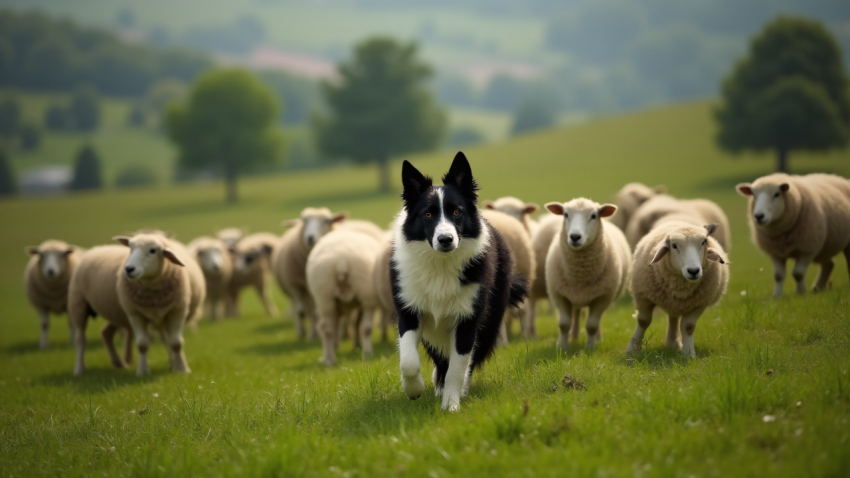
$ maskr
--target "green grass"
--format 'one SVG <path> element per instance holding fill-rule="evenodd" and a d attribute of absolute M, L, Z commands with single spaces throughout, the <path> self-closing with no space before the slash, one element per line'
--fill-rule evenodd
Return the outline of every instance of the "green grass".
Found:
<path fill-rule="evenodd" d="M 114 234 L 147 226 L 173 230 L 183 241 L 230 224 L 277 232 L 279 220 L 295 216 L 302 207 L 323 205 L 386 225 L 400 205 L 397 196 L 374 194 L 375 170 L 353 167 L 242 181 L 240 204 L 226 207 L 218 183 L 157 190 L 74 195 L 62 198 L 0 201 L 0 304 L 0 476 L 466 476 L 475 475 L 544 476 L 843 476 L 850 465 L 850 286 L 844 258 L 838 259 L 831 290 L 822 294 L 773 300 L 771 263 L 749 241 L 743 200 L 732 191 L 735 183 L 770 171 L 770 157 L 732 159 L 715 150 L 709 104 L 698 103 L 638 113 L 545 132 L 467 151 L 486 199 L 509 194 L 540 203 L 586 195 L 603 202 L 628 180 L 667 184 L 675 196 L 713 198 L 728 212 L 733 236 L 729 294 L 699 320 L 696 336 L 697 359 L 689 360 L 663 348 L 666 319 L 658 316 L 649 331 L 646 350 L 630 360 L 621 354 L 634 327 L 633 307 L 625 298 L 604 315 L 602 347 L 588 354 L 580 344 L 564 352 L 555 351 L 556 321 L 545 313 L 539 317 L 540 339 L 527 342 L 516 335 L 475 378 L 470 395 L 457 414 L 442 413 L 430 387 L 419 401 L 409 402 L 400 390 L 394 344 L 376 344 L 376 358 L 363 361 L 348 341 L 342 344 L 337 367 L 319 366 L 320 344 L 296 342 L 291 320 L 266 318 L 252 292 L 244 295 L 243 319 L 203 324 L 185 337 L 192 375 L 171 375 L 162 345 L 151 347 L 152 376 L 138 379 L 132 371 L 112 370 L 97 334 L 100 320 L 89 326 L 86 375 L 72 377 L 73 354 L 64 320 L 53 321 L 51 350 L 37 351 L 38 320 L 23 298 L 21 275 L 26 258 L 22 247 L 53 236 L 86 246 L 107 242 Z M 845 152 L 821 156 L 795 155 L 791 166 L 798 171 L 824 170 L 850 175 L 850 156 Z M 451 152 L 411 158 L 419 168 L 436 176 L 448 169 Z M 565 370 L 586 384 L 587 391 L 567 389 L 560 382 Z M 429 384 L 430 364 L 422 368 Z"/>

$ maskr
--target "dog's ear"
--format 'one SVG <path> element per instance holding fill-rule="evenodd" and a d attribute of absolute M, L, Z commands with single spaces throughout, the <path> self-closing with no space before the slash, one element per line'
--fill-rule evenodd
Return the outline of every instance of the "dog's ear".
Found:
<path fill-rule="evenodd" d="M 666 241 L 662 242 L 650 264 L 650 265 L 659 262 L 669 251 L 669 247 Z"/>
<path fill-rule="evenodd" d="M 741 196 L 752 196 L 753 194 L 751 184 L 747 183 L 741 183 L 736 186 L 736 189 Z"/>
<path fill-rule="evenodd" d="M 473 177 L 470 165 L 463 152 L 458 152 L 454 159 L 448 172 L 443 176 L 442 181 L 444 185 L 452 185 L 458 188 L 462 195 L 468 199 L 473 201 L 477 201 L 477 196 L 478 186 Z"/>
<path fill-rule="evenodd" d="M 405 160 L 402 167 L 402 178 L 403 190 L 401 196 L 405 204 L 405 209 L 409 210 L 418 199 L 421 194 L 432 187 L 432 179 L 420 173 L 409 161 Z"/>

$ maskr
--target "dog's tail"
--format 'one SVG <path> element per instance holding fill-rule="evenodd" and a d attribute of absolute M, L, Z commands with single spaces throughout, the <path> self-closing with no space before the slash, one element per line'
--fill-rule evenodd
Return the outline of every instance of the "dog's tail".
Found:
<path fill-rule="evenodd" d="M 524 299 L 529 296 L 529 283 L 527 278 L 523 275 L 513 275 L 511 279 L 509 295 L 509 305 L 516 307 L 520 306 Z"/>

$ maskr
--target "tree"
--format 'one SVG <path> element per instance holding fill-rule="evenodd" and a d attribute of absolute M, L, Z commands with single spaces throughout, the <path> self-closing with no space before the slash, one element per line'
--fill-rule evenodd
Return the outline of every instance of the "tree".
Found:
<path fill-rule="evenodd" d="M 20 124 L 20 105 L 16 100 L 11 98 L 0 102 L 0 137 L 10 138 L 17 134 Z"/>
<path fill-rule="evenodd" d="M 7 196 L 15 193 L 16 189 L 14 178 L 8 158 L 4 150 L 0 149 L 0 196 Z"/>
<path fill-rule="evenodd" d="M 57 103 L 49 106 L 45 113 L 44 124 L 46 129 L 54 131 L 61 131 L 69 128 L 71 122 L 69 112 L 63 105 Z"/>
<path fill-rule="evenodd" d="M 281 159 L 283 148 L 283 136 L 277 125 L 279 105 L 274 94 L 249 72 L 238 69 L 224 69 L 210 72 L 202 76 L 195 84 L 185 102 L 175 103 L 170 106 L 166 114 L 166 129 L 170 138 L 179 148 L 178 163 L 186 169 L 203 169 L 216 168 L 223 171 L 226 184 L 227 200 L 234 203 L 237 199 L 237 180 L 239 173 L 256 165 L 273 163 Z"/>
<path fill-rule="evenodd" d="M 99 99 L 96 92 L 91 87 L 84 87 L 77 90 L 72 98 L 71 103 L 68 109 L 68 113 L 75 129 L 82 131 L 92 131 L 96 129 L 100 121 L 100 112 Z"/>
<path fill-rule="evenodd" d="M 37 126 L 28 123 L 21 125 L 19 132 L 22 150 L 31 151 L 38 149 L 41 139 L 41 134 Z"/>
<path fill-rule="evenodd" d="M 101 163 L 96 150 L 90 145 L 86 145 L 81 148 L 77 155 L 74 170 L 74 174 L 70 189 L 75 190 L 90 190 L 102 188 Z"/>
<path fill-rule="evenodd" d="M 735 153 L 747 150 L 763 151 L 772 150 L 777 152 L 777 171 L 787 172 L 789 152 L 795 150 L 826 150 L 846 147 L 850 136 L 850 92 L 839 47 L 828 31 L 818 22 L 801 18 L 781 17 L 769 23 L 753 40 L 747 56 L 737 64 L 722 86 L 722 103 L 715 113 L 719 126 L 717 141 L 723 149 Z"/>
<path fill-rule="evenodd" d="M 391 156 L 432 149 L 438 145 L 445 128 L 445 115 L 435 102 L 425 83 L 432 75 L 431 68 L 418 60 L 416 43 L 403 44 L 389 38 L 378 37 L 366 40 L 355 47 L 354 56 L 350 61 L 342 63 L 337 68 L 339 81 L 323 83 L 323 92 L 330 111 L 330 116 L 315 118 L 314 125 L 319 149 L 327 155 L 336 158 L 348 158 L 361 163 L 376 162 L 379 170 L 379 187 L 382 192 L 390 191 L 389 160 Z"/>
<path fill-rule="evenodd" d="M 548 127 L 554 125 L 557 120 L 556 115 L 549 103 L 538 97 L 533 97 L 527 99 L 521 103 L 514 115 L 514 121 L 512 129 L 512 134 L 520 134 L 531 131 Z"/>
<path fill-rule="evenodd" d="M 127 124 L 132 127 L 144 127 L 146 123 L 147 119 L 147 114 L 145 109 L 142 105 L 138 104 L 133 104 L 128 111 L 127 120 Z"/>

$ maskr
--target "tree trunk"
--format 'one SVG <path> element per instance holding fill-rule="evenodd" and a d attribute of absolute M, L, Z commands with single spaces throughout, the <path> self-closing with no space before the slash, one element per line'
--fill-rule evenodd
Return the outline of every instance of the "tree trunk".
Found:
<path fill-rule="evenodd" d="M 225 171 L 226 201 L 231 204 L 236 203 L 238 199 L 237 184 L 237 172 L 236 164 L 232 161 L 229 160 L 225 162 Z"/>
<path fill-rule="evenodd" d="M 785 146 L 780 146 L 777 150 L 777 165 L 776 170 L 777 172 L 788 173 L 788 150 Z"/>
<path fill-rule="evenodd" d="M 385 155 L 380 155 L 377 160 L 377 164 L 379 171 L 379 188 L 380 192 L 385 193 L 390 191 L 391 187 L 389 172 L 389 158 Z"/>

